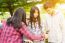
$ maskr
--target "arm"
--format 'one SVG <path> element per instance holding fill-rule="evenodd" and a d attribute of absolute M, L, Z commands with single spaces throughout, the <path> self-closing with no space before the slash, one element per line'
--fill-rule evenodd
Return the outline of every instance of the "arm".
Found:
<path fill-rule="evenodd" d="M 27 29 L 26 25 L 23 24 L 21 30 L 20 28 L 21 33 L 22 33 L 27 37 L 32 40 L 42 40 L 43 37 L 40 35 L 39 36 L 37 35 L 31 34 Z"/>
<path fill-rule="evenodd" d="M 41 24 L 42 28 L 42 32 L 44 39 L 48 39 L 48 31 L 47 33 L 48 29 L 46 26 L 46 19 L 44 22 L 42 19 Z"/>
<path fill-rule="evenodd" d="M 48 39 L 48 33 L 49 31 L 47 21 L 46 19 L 41 21 L 42 30 L 44 38 L 44 39 Z"/>
<path fill-rule="evenodd" d="M 0 35 L 2 31 L 2 30 L 1 28 L 0 31 Z"/>
<path fill-rule="evenodd" d="M 63 15 L 60 16 L 60 22 L 59 20 L 61 30 L 64 31 L 65 31 L 65 19 Z"/>

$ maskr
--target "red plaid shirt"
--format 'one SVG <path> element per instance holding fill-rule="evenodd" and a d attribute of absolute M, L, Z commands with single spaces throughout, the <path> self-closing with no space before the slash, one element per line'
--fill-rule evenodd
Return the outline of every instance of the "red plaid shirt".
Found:
<path fill-rule="evenodd" d="M 13 26 L 7 26 L 6 23 L 2 23 L 4 24 L 3 27 L 2 32 L 0 29 L 1 34 L 0 35 L 0 43 L 22 43 L 22 38 L 23 40 L 22 36 L 24 35 L 28 37 L 29 39 L 34 40 L 42 40 L 41 34 L 40 36 L 33 35 L 29 33 L 31 32 L 28 32 L 26 28 L 27 28 L 23 23 L 23 25 L 21 29 L 19 30 L 21 33 L 21 34 L 14 29 Z"/>

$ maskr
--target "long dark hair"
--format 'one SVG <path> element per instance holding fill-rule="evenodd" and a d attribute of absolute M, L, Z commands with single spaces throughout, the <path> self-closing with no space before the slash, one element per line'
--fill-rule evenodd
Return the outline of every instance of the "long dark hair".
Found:
<path fill-rule="evenodd" d="M 26 25 L 26 14 L 23 8 L 19 8 L 15 11 L 14 15 L 10 18 L 8 18 L 7 23 L 9 25 L 11 24 L 15 27 L 13 28 L 18 28 L 22 27 L 22 23 L 20 22 L 24 22 Z"/>
<path fill-rule="evenodd" d="M 30 19 L 31 27 L 32 29 L 32 24 L 33 22 L 35 26 L 35 22 L 37 18 L 39 28 L 41 26 L 40 23 L 41 25 L 40 16 L 40 12 L 38 8 L 39 7 L 32 7 L 30 11 Z M 34 16 L 35 10 L 39 11 L 38 12 L 38 16 L 35 20 Z"/>

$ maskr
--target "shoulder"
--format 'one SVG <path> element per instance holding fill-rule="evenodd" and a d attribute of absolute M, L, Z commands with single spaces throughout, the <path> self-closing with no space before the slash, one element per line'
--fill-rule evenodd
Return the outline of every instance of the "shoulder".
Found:
<path fill-rule="evenodd" d="M 14 27 L 12 25 L 10 26 L 7 25 L 7 21 L 5 20 L 3 20 L 2 23 L 2 27 L 3 29 L 8 28 L 6 29 L 10 28 Z"/>
<path fill-rule="evenodd" d="M 21 22 L 22 26 L 21 28 L 27 28 L 27 25 L 23 22 Z"/>
<path fill-rule="evenodd" d="M 21 22 L 22 26 L 23 26 L 27 25 L 23 22 Z"/>

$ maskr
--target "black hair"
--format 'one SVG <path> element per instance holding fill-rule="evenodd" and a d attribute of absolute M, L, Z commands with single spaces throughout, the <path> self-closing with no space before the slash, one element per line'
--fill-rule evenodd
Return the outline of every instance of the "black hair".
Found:
<path fill-rule="evenodd" d="M 15 27 L 13 28 L 18 28 L 22 27 L 22 23 L 20 22 L 24 22 L 26 25 L 26 14 L 23 8 L 18 8 L 15 12 L 13 16 L 7 19 L 7 24 L 9 25 L 11 24 Z"/>
<path fill-rule="evenodd" d="M 35 7 L 35 6 L 31 8 L 30 13 L 30 19 L 31 27 L 32 29 L 32 24 L 33 22 L 35 26 L 35 21 L 39 21 L 38 22 L 39 28 L 41 26 L 40 23 L 41 25 L 40 16 L 40 12 L 38 8 L 39 7 Z M 35 20 L 34 16 L 35 10 L 39 11 L 38 12 L 38 16 Z M 38 20 L 36 20 L 36 19 L 37 19 Z"/>

